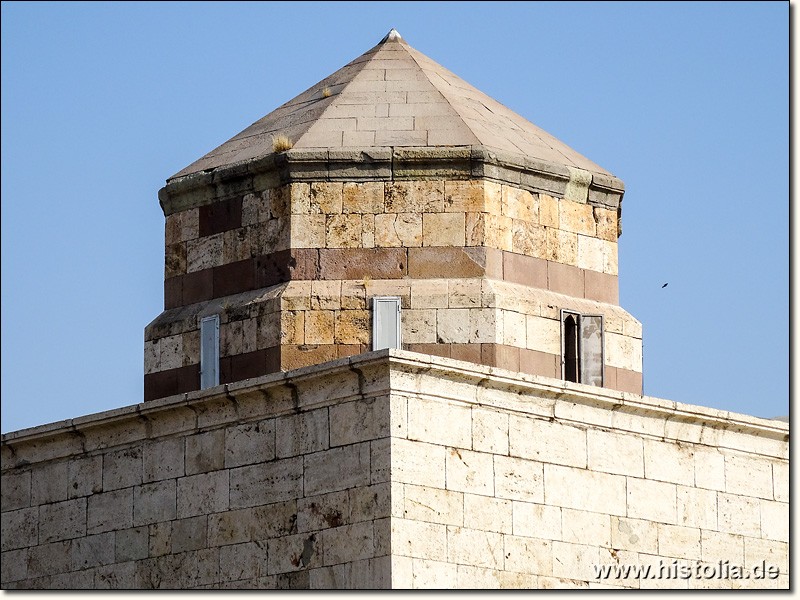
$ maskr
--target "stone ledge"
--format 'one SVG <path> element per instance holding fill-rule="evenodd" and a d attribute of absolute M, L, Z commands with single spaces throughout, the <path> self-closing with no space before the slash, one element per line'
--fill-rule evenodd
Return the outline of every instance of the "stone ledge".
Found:
<path fill-rule="evenodd" d="M 208 389 L 7 433 L 2 436 L 3 469 L 114 446 L 152 437 L 163 430 L 164 435 L 291 413 L 298 410 L 331 405 L 356 396 L 369 397 L 390 392 L 420 394 L 433 399 L 439 397 L 435 390 L 421 385 L 419 377 L 436 378 L 447 388 L 447 401 L 495 407 L 516 412 L 565 419 L 556 414 L 556 404 L 570 403 L 599 411 L 647 417 L 665 422 L 657 438 L 686 440 L 696 432 L 673 426 L 682 424 L 713 433 L 715 445 L 723 434 L 731 434 L 731 441 L 720 445 L 734 449 L 754 437 L 786 449 L 784 458 L 788 457 L 788 423 L 601 388 L 597 388 L 534 375 L 528 375 L 456 360 L 391 349 L 378 351 Z M 171 415 L 176 415 L 176 423 L 167 428 L 158 422 Z M 88 439 L 98 430 L 104 430 L 102 441 Z M 336 385 L 319 386 L 323 380 L 334 381 Z M 697 441 L 704 444 L 700 430 Z M 588 423 L 577 416 L 575 422 Z"/>
<path fill-rule="evenodd" d="M 624 192 L 624 184 L 619 178 L 600 173 L 594 173 L 483 146 L 459 146 L 455 147 L 374 147 L 335 149 L 292 149 L 280 154 L 272 154 L 219 168 L 170 179 L 159 192 L 159 201 L 166 216 L 234 195 L 296 182 L 325 181 L 391 181 L 395 180 L 486 179 L 517 186 L 529 191 L 564 197 L 570 183 L 578 179 L 588 181 L 582 201 L 596 206 L 615 210 L 619 208 Z"/>

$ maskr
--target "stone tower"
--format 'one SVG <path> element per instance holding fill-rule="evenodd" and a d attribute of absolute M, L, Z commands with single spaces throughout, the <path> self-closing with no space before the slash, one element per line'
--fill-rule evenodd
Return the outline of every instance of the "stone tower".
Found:
<path fill-rule="evenodd" d="M 409 46 L 393 29 L 378 45 L 170 178 L 158 195 L 166 217 L 165 254 L 165 310 L 145 330 L 145 401 L 315 364 L 387 346 L 641 394 L 641 325 L 618 305 L 617 248 L 623 182 Z"/>

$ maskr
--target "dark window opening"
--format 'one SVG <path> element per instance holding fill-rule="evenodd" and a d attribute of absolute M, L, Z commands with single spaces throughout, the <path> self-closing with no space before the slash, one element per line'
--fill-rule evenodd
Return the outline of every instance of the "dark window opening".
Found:
<path fill-rule="evenodd" d="M 563 309 L 561 313 L 562 333 L 562 376 L 564 380 L 572 382 L 598 386 L 602 387 L 604 383 L 604 344 L 603 321 L 602 315 L 587 315 Z"/>

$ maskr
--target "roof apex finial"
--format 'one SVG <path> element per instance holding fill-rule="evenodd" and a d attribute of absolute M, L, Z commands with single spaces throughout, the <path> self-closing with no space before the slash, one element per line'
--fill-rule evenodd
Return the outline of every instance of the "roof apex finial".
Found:
<path fill-rule="evenodd" d="M 403 41 L 402 37 L 396 29 L 392 28 L 388 34 L 382 39 L 380 43 L 384 43 L 390 41 Z"/>

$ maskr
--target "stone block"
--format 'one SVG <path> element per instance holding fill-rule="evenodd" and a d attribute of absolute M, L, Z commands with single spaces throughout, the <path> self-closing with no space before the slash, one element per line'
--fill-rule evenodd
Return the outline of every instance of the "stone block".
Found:
<path fill-rule="evenodd" d="M 709 563 L 716 563 L 728 561 L 731 564 L 741 565 L 746 564 L 745 560 L 744 543 L 745 537 L 724 533 L 720 533 L 712 530 L 700 530 L 700 545 L 701 547 L 699 560 Z M 691 557 L 697 560 L 696 556 Z"/>
<path fill-rule="evenodd" d="M 423 240 L 423 246 L 451 246 L 462 247 L 466 245 L 465 213 L 425 213 L 422 220 Z"/>
<path fill-rule="evenodd" d="M 418 213 L 389 213 L 374 215 L 374 246 L 379 247 L 419 247 L 423 245 L 423 215 Z"/>
<path fill-rule="evenodd" d="M 640 518 L 662 523 L 673 524 L 677 523 L 677 485 L 635 478 L 628 478 L 627 494 L 628 516 L 635 518 Z"/>
<path fill-rule="evenodd" d="M 384 182 L 364 182 L 358 183 L 346 182 L 343 186 L 343 193 L 342 212 L 346 214 L 350 213 L 361 214 L 379 214 L 384 212 Z"/>
<path fill-rule="evenodd" d="M 23 580 L 27 577 L 28 549 L 24 548 L 19 550 L 10 550 L 2 553 L 2 561 L 0 561 L 0 579 L 4 589 L 13 589 L 14 586 L 8 584 Z"/>
<path fill-rule="evenodd" d="M 184 449 L 185 443 L 183 438 L 173 438 L 143 445 L 143 483 L 179 477 L 185 475 L 185 454 Z"/>
<path fill-rule="evenodd" d="M 224 464 L 225 468 L 238 467 L 243 465 L 264 462 L 274 459 L 276 455 L 275 424 L 275 419 L 268 419 L 257 422 L 230 427 L 225 432 L 225 447 Z"/>
<path fill-rule="evenodd" d="M 768 499 L 773 499 L 772 470 L 772 464 L 760 458 L 738 455 L 727 455 L 725 459 L 725 471 L 726 487 L 725 491 L 729 493 Z"/>
<path fill-rule="evenodd" d="M 556 465 L 544 464 L 544 498 L 545 504 L 619 516 L 627 515 L 630 509 L 626 507 L 626 477 Z M 628 478 L 628 491 L 630 488 L 630 482 L 634 479 Z"/>
<path fill-rule="evenodd" d="M 484 218 L 485 224 L 485 245 L 491 248 L 495 248 L 500 250 L 511 251 L 513 246 L 513 235 L 512 220 L 510 217 L 506 217 L 495 214 L 487 213 Z"/>
<path fill-rule="evenodd" d="M 512 501 L 471 494 L 464 494 L 464 527 L 499 533 L 512 533 L 513 514 L 512 509 Z"/>
<path fill-rule="evenodd" d="M 508 186 L 503 186 L 501 193 L 501 214 L 516 220 L 522 220 L 531 223 L 539 223 L 538 195 L 531 194 L 531 192 L 516 187 Z"/>
<path fill-rule="evenodd" d="M 440 308 L 448 308 L 448 281 L 445 279 L 426 279 L 424 280 L 412 280 L 410 290 L 410 300 L 412 309 Z"/>
<path fill-rule="evenodd" d="M 760 503 L 761 536 L 764 538 L 784 542 L 789 542 L 789 504 L 784 502 L 775 502 L 761 499 Z"/>
<path fill-rule="evenodd" d="M 559 229 L 559 200 L 549 195 L 540 193 L 538 194 L 539 216 L 539 223 L 543 226 L 556 229 Z"/>
<path fill-rule="evenodd" d="M 504 455 L 508 454 L 508 414 L 499 410 L 485 409 L 473 406 L 471 413 L 472 421 L 472 450 Z"/>
<path fill-rule="evenodd" d="M 464 495 L 458 492 L 429 487 L 412 485 L 405 485 L 403 489 L 404 497 L 404 508 L 402 514 L 403 518 L 419 521 L 449 525 L 456 525 L 460 526 L 464 524 Z"/>
<path fill-rule="evenodd" d="M 326 451 L 307 455 L 303 457 L 303 489 L 306 496 L 325 493 L 347 489 L 358 486 L 368 485 L 371 481 L 370 460 L 370 443 L 361 443 L 347 446 L 332 448 Z"/>
<path fill-rule="evenodd" d="M 86 534 L 94 534 L 131 528 L 133 524 L 133 488 L 127 488 L 120 490 L 91 495 L 87 500 L 87 523 Z"/>
<path fill-rule="evenodd" d="M 454 589 L 457 585 L 458 576 L 457 573 L 457 565 L 446 562 L 434 561 L 416 558 L 412 560 L 413 577 L 411 587 L 414 589 Z"/>
<path fill-rule="evenodd" d="M 398 483 L 407 483 L 445 489 L 445 447 L 397 438 L 391 438 L 391 472 L 392 480 Z"/>
<path fill-rule="evenodd" d="M 206 515 L 199 516 L 176 520 L 172 522 L 171 543 L 171 549 L 174 554 L 201 549 L 207 547 L 207 527 L 208 519 Z"/>
<path fill-rule="evenodd" d="M 454 448 L 447 448 L 445 454 L 445 465 L 446 489 L 477 494 L 494 495 L 494 478 L 493 459 L 492 455 Z"/>
<path fill-rule="evenodd" d="M 347 563 L 370 558 L 374 555 L 373 538 L 373 521 L 364 521 L 359 523 L 325 529 L 323 537 L 323 564 L 328 565 Z"/>
<path fill-rule="evenodd" d="M 310 203 L 310 184 L 306 183 L 291 183 L 288 188 L 283 188 L 279 191 L 274 189 L 275 195 L 274 201 L 278 204 L 282 202 L 277 198 L 284 195 L 288 196 L 283 201 L 287 203 L 289 207 L 289 211 L 292 215 L 299 214 L 307 214 L 311 212 Z"/>
<path fill-rule="evenodd" d="M 526 344 L 526 315 L 517 312 L 504 310 L 499 312 L 502 316 L 503 321 L 502 326 L 502 337 L 498 336 L 506 346 L 513 346 L 519 348 L 524 348 Z"/>
<path fill-rule="evenodd" d="M 334 405 L 329 408 L 330 430 L 330 446 L 341 446 L 390 436 L 390 400 L 387 395 L 380 398 L 366 398 Z"/>
<path fill-rule="evenodd" d="M 315 311 L 320 310 L 339 310 L 341 307 L 341 291 L 342 283 L 337 280 L 330 281 L 322 280 L 310 281 L 311 286 L 310 295 L 310 303 L 307 308 Z"/>
<path fill-rule="evenodd" d="M 221 582 L 232 581 L 237 581 L 266 576 L 268 572 L 267 557 L 267 542 L 249 542 L 221 547 L 219 553 L 219 577 Z"/>
<path fill-rule="evenodd" d="M 444 181 L 395 181 L 386 183 L 385 190 L 385 211 L 395 213 L 440 213 L 444 211 Z"/>
<path fill-rule="evenodd" d="M 603 273 L 616 276 L 618 275 L 618 247 L 616 242 L 603 241 Z M 640 333 L 637 337 L 641 337 Z"/>
<path fill-rule="evenodd" d="M 717 496 L 718 522 L 718 531 L 753 537 L 761 537 L 761 528 L 760 524 L 761 518 L 759 500 L 754 498 L 728 494 L 719 492 Z"/>
<path fill-rule="evenodd" d="M 693 454 L 694 463 L 695 485 L 700 488 L 709 489 L 720 491 L 725 491 L 725 456 L 715 449 L 708 449 L 695 446 Z"/>
<path fill-rule="evenodd" d="M 312 311 L 306 311 L 305 318 L 305 344 L 333 344 L 335 337 L 335 330 L 334 311 Z"/>
<path fill-rule="evenodd" d="M 71 565 L 71 548 L 74 541 L 69 540 L 52 543 L 41 544 L 29 549 L 28 554 L 27 576 L 29 580 L 52 575 L 69 572 Z M 42 587 L 47 588 L 50 584 L 47 582 L 42 582 Z"/>
<path fill-rule="evenodd" d="M 370 341 L 371 321 L 371 312 L 366 310 L 343 310 L 337 312 L 335 316 L 334 337 L 335 344 L 360 345 L 368 345 Z"/>
<path fill-rule="evenodd" d="M 587 236 L 596 237 L 597 233 L 592 205 L 566 200 L 561 200 L 559 210 L 559 229 L 570 232 Z"/>
<path fill-rule="evenodd" d="M 161 521 L 176 519 L 176 480 L 171 479 L 134 487 L 134 513 L 133 524 L 137 527 Z"/>
<path fill-rule="evenodd" d="M 453 404 L 440 400 L 432 400 L 412 397 L 408 399 L 408 439 L 461 448 L 471 448 L 471 409 L 467 406 Z M 446 427 L 441 426 L 446 423 Z"/>
<path fill-rule="evenodd" d="M 362 246 L 362 219 L 360 215 L 356 214 L 336 214 L 327 216 L 326 223 L 325 247 L 332 248 L 357 248 Z"/>
<path fill-rule="evenodd" d="M 577 266 L 578 262 L 578 237 L 575 233 L 558 229 L 549 228 L 545 228 L 546 258 L 548 260 L 566 265 Z"/>
<path fill-rule="evenodd" d="M 281 344 L 303 344 L 305 341 L 305 311 L 283 311 L 281 314 Z"/>
<path fill-rule="evenodd" d="M 598 238 L 611 242 L 616 242 L 618 238 L 617 219 L 617 211 L 598 207 L 593 207 L 595 223 L 596 234 Z"/>
<path fill-rule="evenodd" d="M 0 492 L 2 500 L 0 503 L 0 508 L 4 511 L 14 510 L 30 506 L 31 498 L 31 471 L 14 472 L 12 471 L 2 475 L 0 479 Z"/>
<path fill-rule="evenodd" d="M 642 352 L 640 340 L 617 334 L 609 333 L 605 333 L 605 360 L 608 365 L 627 370 L 642 373 Z"/>
<path fill-rule="evenodd" d="M 70 549 L 70 561 L 72 570 L 81 570 L 111 564 L 115 562 L 115 534 L 111 532 L 87 536 L 74 540 Z M 88 587 L 93 587 L 93 580 Z"/>
<path fill-rule="evenodd" d="M 447 542 L 448 534 L 446 525 L 402 519 L 391 519 L 392 556 L 404 556 L 443 561 L 447 560 Z"/>
<path fill-rule="evenodd" d="M 601 272 L 605 272 L 605 242 L 600 239 L 583 235 L 577 235 L 577 243 L 578 255 L 577 266 L 582 269 L 588 269 L 594 271 Z"/>
<path fill-rule="evenodd" d="M 559 355 L 545 353 L 536 350 L 524 349 L 520 349 L 520 372 L 553 378 L 561 378 L 561 359 Z"/>
<path fill-rule="evenodd" d="M 295 499 L 283 502 L 273 503 L 264 505 L 212 514 L 208 516 L 208 546 L 221 546 L 263 540 L 297 533 L 298 508 Z"/>
<path fill-rule="evenodd" d="M 522 573 L 547 575 L 553 573 L 553 556 L 552 541 L 528 537 L 522 537 L 514 535 L 504 535 L 505 570 L 515 572 Z"/>
<path fill-rule="evenodd" d="M 533 537 L 541 539 L 556 540 L 562 539 L 562 508 L 533 503 L 513 501 L 513 535 L 518 536 Z"/>
<path fill-rule="evenodd" d="M 69 494 L 68 485 L 68 462 L 64 461 L 41 465 L 37 465 L 30 473 L 30 501 L 32 505 L 51 503 L 66 500 Z"/>
<path fill-rule="evenodd" d="M 232 509 L 244 508 L 289 500 L 301 496 L 303 487 L 303 462 L 301 457 L 286 459 L 235 468 L 230 470 L 230 505 Z"/>
<path fill-rule="evenodd" d="M 588 469 L 638 477 L 644 477 L 644 456 L 642 439 L 628 434 L 623 434 L 598 430 L 588 430 L 587 435 Z"/>
<path fill-rule="evenodd" d="M 463 527 L 447 526 L 447 558 L 449 562 L 502 570 L 504 564 L 503 547 L 503 538 L 501 534 Z"/>
<path fill-rule="evenodd" d="M 279 574 L 314 568 L 322 566 L 323 556 L 322 540 L 320 534 L 307 533 L 295 535 L 286 536 L 268 540 L 267 544 L 268 570 L 269 574 Z"/>
<path fill-rule="evenodd" d="M 345 490 L 299 499 L 297 506 L 297 531 L 301 533 L 312 531 L 319 531 L 341 526 L 349 523 L 350 505 L 349 491 Z"/>
<path fill-rule="evenodd" d="M 671 558 L 693 559 L 700 555 L 700 528 L 686 527 L 671 525 L 660 523 L 658 526 L 659 554 Z"/>
<path fill-rule="evenodd" d="M 677 486 L 677 524 L 684 526 L 713 530 L 717 530 L 717 500 L 715 491 L 689 487 Z"/>
<path fill-rule="evenodd" d="M 465 214 L 465 244 L 468 246 L 482 246 L 486 245 L 486 213 L 469 212 Z"/>
<path fill-rule="evenodd" d="M 584 270 L 584 295 L 587 299 L 614 305 L 618 305 L 619 301 L 619 288 L 618 279 L 616 275 L 589 270 Z"/>
<path fill-rule="evenodd" d="M 524 328 L 526 333 L 525 342 L 525 346 L 527 349 L 559 357 L 559 368 L 560 366 L 561 344 L 561 326 L 559 321 L 528 314 L 525 318 Z"/>
<path fill-rule="evenodd" d="M 744 543 L 744 565 L 751 565 L 760 563 L 762 560 L 769 564 L 777 566 L 780 570 L 781 574 L 785 575 L 789 575 L 789 544 L 778 542 L 771 540 L 747 537 L 741 538 L 734 536 L 738 539 L 742 539 Z"/>
<path fill-rule="evenodd" d="M 607 515 L 565 508 L 561 510 L 562 518 L 562 540 L 570 543 L 608 548 L 612 547 L 611 538 L 611 517 Z"/>
<path fill-rule="evenodd" d="M 413 344 L 424 343 L 435 343 L 437 338 L 437 311 L 433 309 L 410 309 L 402 312 L 402 338 L 405 343 Z M 413 292 L 413 283 L 412 285 L 412 294 Z"/>
<path fill-rule="evenodd" d="M 115 543 L 114 558 L 116 563 L 120 563 L 130 561 L 144 559 L 149 556 L 149 532 L 147 527 L 138 527 L 115 532 L 114 545 Z"/>
<path fill-rule="evenodd" d="M 187 476 L 177 480 L 177 518 L 184 518 L 226 510 L 229 508 L 229 471 L 215 471 L 213 472 Z"/>
<path fill-rule="evenodd" d="M 611 547 L 628 551 L 655 554 L 658 552 L 658 525 L 651 521 L 621 517 L 611 516 Z"/>
<path fill-rule="evenodd" d="M 596 546 L 554 541 L 552 545 L 553 561 L 553 570 L 552 574 L 556 577 L 567 578 L 579 581 L 592 581 L 596 576 L 593 566 L 600 563 L 600 549 Z"/>
<path fill-rule="evenodd" d="M 548 251 L 546 230 L 543 226 L 523 220 L 514 219 L 512 225 L 512 244 L 511 251 L 515 253 L 538 258 L 546 259 L 548 255 Z"/>
<path fill-rule="evenodd" d="M 486 208 L 485 195 L 485 182 L 476 180 L 469 180 L 465 181 L 445 181 L 444 208 L 446 212 L 464 213 L 471 212 L 475 213 L 484 211 Z"/>
<path fill-rule="evenodd" d="M 0 516 L 0 520 L 2 523 L 2 549 L 3 553 L 14 549 L 37 545 L 39 538 L 39 507 L 32 507 L 17 510 L 7 511 Z M 48 529 L 52 529 L 53 525 L 48 524 Z"/>
<path fill-rule="evenodd" d="M 440 309 L 435 312 L 437 312 L 437 343 L 469 343 L 471 334 L 470 329 L 470 309 Z"/>
<path fill-rule="evenodd" d="M 542 463 L 519 458 L 496 455 L 492 458 L 494 462 L 494 493 L 495 497 L 530 502 L 544 502 L 544 472 Z"/>
<path fill-rule="evenodd" d="M 586 430 L 554 422 L 512 415 L 509 419 L 509 448 L 511 456 L 516 456 L 545 462 L 585 468 L 587 452 L 586 447 Z"/>
<path fill-rule="evenodd" d="M 485 257 L 478 256 L 462 248 L 452 247 L 439 247 L 435 248 L 409 248 L 408 253 L 408 275 L 413 279 L 439 279 L 444 277 L 453 278 L 461 278 L 480 277 L 486 273 L 487 265 Z"/>
<path fill-rule="evenodd" d="M 343 206 L 343 183 L 339 182 L 319 182 L 315 181 L 310 184 L 310 200 L 309 209 L 311 213 L 320 213 L 328 215 L 341 214 Z"/>
<path fill-rule="evenodd" d="M 645 474 L 648 479 L 670 482 L 692 487 L 694 480 L 694 463 L 692 449 L 679 443 L 673 442 L 665 442 L 650 440 L 644 440 L 644 458 Z"/>
<path fill-rule="evenodd" d="M 778 501 L 789 502 L 789 467 L 788 462 L 772 462 L 773 482 L 773 498 Z"/>
<path fill-rule="evenodd" d="M 292 214 L 290 218 L 291 236 L 291 248 L 321 248 L 325 247 L 326 224 L 326 216 L 322 214 Z"/>
<path fill-rule="evenodd" d="M 219 234 L 211 235 L 188 241 L 186 244 L 186 273 L 192 273 L 221 266 L 223 263 L 223 234 Z"/>
<path fill-rule="evenodd" d="M 217 470 L 223 468 L 224 464 L 225 432 L 222 428 L 213 431 L 187 436 L 185 442 L 185 475 L 192 475 Z"/>
<path fill-rule="evenodd" d="M 328 416 L 328 408 L 324 408 L 281 417 L 275 421 L 276 455 L 280 458 L 284 458 L 327 449 L 329 441 Z"/>
<path fill-rule="evenodd" d="M 103 491 L 108 491 L 140 484 L 143 480 L 143 471 L 142 450 L 140 446 L 133 447 L 105 454 L 103 461 Z"/>

